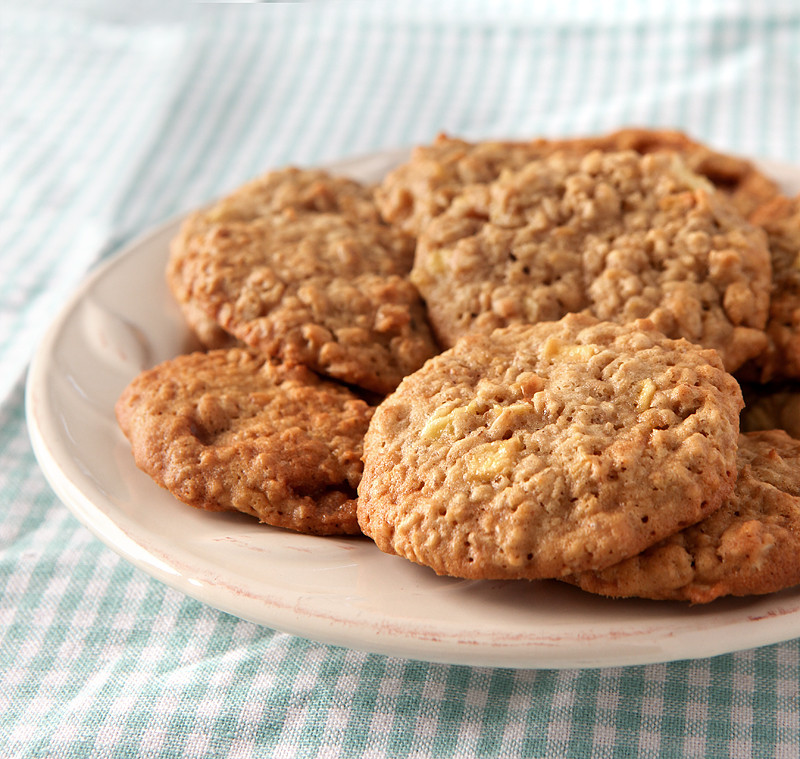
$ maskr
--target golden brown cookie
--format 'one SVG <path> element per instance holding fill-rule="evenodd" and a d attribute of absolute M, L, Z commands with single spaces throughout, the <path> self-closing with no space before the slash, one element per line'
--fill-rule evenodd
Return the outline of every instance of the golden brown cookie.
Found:
<path fill-rule="evenodd" d="M 705 177 L 720 191 L 726 194 L 740 213 L 747 218 L 755 211 L 780 193 L 778 184 L 766 175 L 750 160 L 743 157 L 719 152 L 677 130 L 638 128 L 624 128 L 603 136 L 560 141 L 562 146 L 582 150 L 600 149 L 607 151 L 632 150 L 644 154 L 660 151 L 673 151 L 679 153 L 687 165 L 692 171 Z"/>
<path fill-rule="evenodd" d="M 376 191 L 376 198 L 384 218 L 417 236 L 430 221 L 445 210 L 466 185 L 495 181 L 504 170 L 518 170 L 530 161 L 539 159 L 556 151 L 589 152 L 597 149 L 607 151 L 632 150 L 642 154 L 660 151 L 672 151 L 680 154 L 692 171 L 704 176 L 729 197 L 742 215 L 747 216 L 778 193 L 778 186 L 750 161 L 740 157 L 720 153 L 676 130 L 630 128 L 599 136 L 563 139 L 536 139 L 528 141 L 487 141 L 471 142 L 440 134 L 432 144 L 415 147 L 409 160 L 388 174 Z"/>
<path fill-rule="evenodd" d="M 301 168 L 291 166 L 266 173 L 246 183 L 209 206 L 187 216 L 171 246 L 171 254 L 167 272 L 167 282 L 179 305 L 188 325 L 205 348 L 233 347 L 239 342 L 192 301 L 190 291 L 183 279 L 180 271 L 183 254 L 191 245 L 192 239 L 207 232 L 213 225 L 234 222 L 246 222 L 292 209 L 298 211 L 339 214 L 349 219 L 375 224 L 381 220 L 373 198 L 372 189 L 346 177 L 335 176 L 321 169 Z"/>
<path fill-rule="evenodd" d="M 408 257 L 404 239 L 385 226 L 352 223 L 335 214 L 299 213 L 288 211 L 279 216 L 261 218 L 253 222 L 213 225 L 206 234 L 193 239 L 182 255 L 179 272 L 193 302 L 232 335 L 266 355 L 288 362 L 304 364 L 325 375 L 380 393 L 391 392 L 401 379 L 438 351 L 428 326 L 426 312 L 418 293 L 405 275 Z"/>
<path fill-rule="evenodd" d="M 345 179 L 317 177 L 312 183 L 303 172 L 282 177 L 282 185 L 275 179 L 239 191 L 207 210 L 189 217 L 172 248 L 166 277 L 179 302 L 186 304 L 186 316 L 207 344 L 216 345 L 225 339 L 200 317 L 209 320 L 247 345 L 279 360 L 306 365 L 321 373 L 381 394 L 391 391 L 405 375 L 414 370 L 438 350 L 431 333 L 422 299 L 407 277 L 413 260 L 414 240 L 383 223 L 365 189 L 357 195 L 358 185 Z M 275 196 L 259 194 L 265 186 L 277 192 Z M 297 198 L 286 189 L 297 182 Z"/>
<path fill-rule="evenodd" d="M 610 566 L 714 512 L 731 493 L 736 473 L 736 451 L 741 394 L 737 382 L 724 370 L 717 354 L 681 340 L 669 340 L 646 321 L 624 326 L 573 313 L 560 321 L 508 327 L 488 335 L 469 335 L 404 380 L 377 408 L 364 442 L 365 469 L 359 488 L 358 518 L 362 529 L 382 549 L 446 574 L 466 578 L 546 578 Z"/>
<path fill-rule="evenodd" d="M 660 152 L 642 156 L 633 151 L 593 153 L 555 153 L 487 184 L 468 185 L 425 229 L 419 239 L 411 278 L 427 302 L 430 320 L 441 345 L 450 346 L 463 335 L 476 331 L 485 333 L 508 324 L 555 320 L 570 312 L 587 312 L 601 319 L 622 322 L 649 317 L 668 337 L 681 337 L 718 350 L 730 371 L 762 351 L 767 342 L 764 334 L 771 279 L 770 260 L 763 231 L 749 224 L 705 179 L 691 172 L 675 154 Z"/>
<path fill-rule="evenodd" d="M 194 224 L 210 224 L 251 221 L 289 209 L 311 212 L 339 214 L 349 219 L 374 223 L 381 219 L 373 198 L 373 189 L 353 179 L 332 174 L 322 169 L 289 167 L 270 171 L 240 186 L 197 214 Z"/>
<path fill-rule="evenodd" d="M 356 489 L 362 473 L 362 443 L 373 409 L 346 388 L 318 377 L 302 366 L 276 365 L 251 352 L 237 348 L 178 356 L 138 375 L 123 392 L 115 407 L 120 427 L 130 441 L 137 466 L 177 498 L 194 507 L 213 511 L 234 510 L 250 514 L 267 524 L 313 534 L 357 534 Z"/>
<path fill-rule="evenodd" d="M 431 145 L 416 146 L 412 151 L 410 160 L 389 172 L 375 191 L 376 202 L 382 215 L 387 221 L 414 236 L 418 236 L 428 223 L 448 208 L 455 197 L 461 193 L 466 185 L 492 182 L 505 170 L 520 169 L 531 161 L 553 152 L 554 142 L 542 139 L 528 142 L 484 141 L 474 143 L 440 134 Z"/>
<path fill-rule="evenodd" d="M 765 350 L 742 370 L 743 376 L 765 382 L 775 379 L 787 378 L 800 379 L 800 194 L 792 199 L 781 196 L 759 209 L 752 217 L 754 223 L 760 225 L 767 233 L 773 276 L 773 284 L 769 314 L 766 330 L 768 344 Z"/>
<path fill-rule="evenodd" d="M 738 450 L 738 477 L 733 495 L 713 514 L 697 524 L 667 538 L 639 555 L 599 572 L 582 574 L 569 580 L 592 593 L 618 597 L 640 597 L 656 599 L 688 600 L 693 603 L 705 603 L 726 595 L 740 596 L 770 593 L 800 583 L 800 442 L 779 430 L 741 434 Z"/>

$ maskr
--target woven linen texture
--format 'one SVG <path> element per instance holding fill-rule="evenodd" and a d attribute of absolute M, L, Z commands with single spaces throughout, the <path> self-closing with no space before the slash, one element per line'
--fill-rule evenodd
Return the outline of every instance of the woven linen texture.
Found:
<path fill-rule="evenodd" d="M 5 7 L 0 19 L 0 363 L 0 755 L 33 759 L 87 757 L 613 757 L 796 757 L 800 751 L 799 641 L 706 659 L 622 668 L 521 671 L 434 664 L 375 655 L 311 642 L 244 622 L 172 591 L 119 558 L 80 525 L 50 490 L 31 453 L 24 416 L 24 370 L 45 327 L 91 268 L 147 227 L 207 201 L 272 166 L 307 165 L 428 141 L 441 131 L 470 138 L 582 135 L 629 125 L 675 126 L 726 151 L 800 164 L 800 12 L 794 2 L 564 2 L 308 3 L 242 6 L 139 3 L 131 6 L 90 1 Z"/>

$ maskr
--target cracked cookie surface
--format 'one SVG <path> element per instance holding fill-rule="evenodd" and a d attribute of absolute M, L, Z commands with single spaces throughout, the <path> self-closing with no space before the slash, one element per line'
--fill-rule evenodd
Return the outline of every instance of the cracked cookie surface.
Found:
<path fill-rule="evenodd" d="M 754 223 L 762 227 L 767 235 L 772 267 L 772 289 L 768 319 L 765 331 L 768 339 L 766 349 L 743 369 L 742 375 L 765 382 L 775 379 L 800 379 L 800 195 L 793 198 L 778 197 L 758 210 L 752 217 Z"/>
<path fill-rule="evenodd" d="M 362 473 L 362 441 L 374 409 L 347 389 L 335 383 L 321 379 L 302 366 L 276 365 L 249 351 L 237 348 L 178 356 L 138 375 L 126 388 L 116 404 L 116 417 L 131 446 L 137 466 L 180 500 L 194 507 L 214 511 L 234 510 L 250 514 L 266 524 L 312 534 L 359 534 L 356 513 L 356 489 Z"/>
<path fill-rule="evenodd" d="M 413 258 L 413 239 L 381 222 L 370 198 L 352 195 L 355 189 L 332 178 L 328 193 L 311 192 L 312 204 L 300 190 L 295 203 L 288 191 L 273 198 L 241 192 L 188 220 L 171 253 L 167 277 L 179 301 L 189 305 L 246 345 L 285 362 L 301 363 L 329 376 L 379 393 L 389 392 L 405 376 L 438 351 L 419 294 L 408 278 Z M 318 178 L 308 186 L 328 185 Z"/>
<path fill-rule="evenodd" d="M 167 282 L 180 307 L 188 326 L 205 348 L 222 348 L 236 346 L 237 340 L 192 300 L 190 290 L 180 276 L 182 258 L 192 239 L 206 232 L 212 225 L 234 222 L 246 222 L 292 209 L 296 211 L 339 214 L 347 218 L 377 224 L 380 220 L 371 189 L 349 178 L 332 175 L 324 170 L 290 166 L 268 172 L 249 181 L 205 208 L 189 214 L 182 224 L 178 234 L 171 244 L 169 263 L 167 269 Z"/>
<path fill-rule="evenodd" d="M 693 603 L 706 603 L 725 595 L 741 596 L 771 593 L 800 583 L 800 562 L 796 561 L 800 550 L 800 442 L 778 430 L 742 434 L 738 446 L 738 476 L 733 495 L 716 512 L 699 523 L 667 538 L 639 555 L 598 573 L 588 573 L 569 580 L 589 592 L 616 597 L 641 597 L 659 600 L 687 600 Z"/>
<path fill-rule="evenodd" d="M 740 213 L 746 217 L 779 193 L 778 185 L 763 173 L 753 162 L 741 157 L 718 152 L 678 131 L 636 128 L 628 128 L 593 137 L 558 139 L 535 139 L 528 141 L 509 141 L 487 140 L 473 142 L 440 134 L 432 144 L 416 146 L 407 162 L 390 172 L 376 190 L 377 201 L 384 218 L 417 236 L 430 221 L 445 210 L 466 185 L 495 181 L 504 170 L 518 170 L 530 161 L 540 159 L 558 150 L 585 153 L 594 150 L 612 151 L 631 150 L 644 154 L 660 151 L 671 151 L 679 153 L 691 170 L 709 179 L 719 190 L 727 195 Z"/>
<path fill-rule="evenodd" d="M 505 174 L 492 183 L 467 186 L 438 217 L 429 224 L 419 238 L 411 278 L 427 302 L 430 319 L 441 345 L 450 346 L 460 337 L 472 331 L 486 332 L 510 324 L 556 320 L 571 312 L 584 312 L 605 320 L 624 322 L 647 317 L 669 337 L 686 339 L 718 350 L 730 371 L 763 351 L 771 282 L 770 258 L 763 230 L 749 224 L 705 179 L 691 172 L 674 153 L 594 152 L 583 155 L 557 153 Z"/>
<path fill-rule="evenodd" d="M 470 578 L 545 578 L 612 565 L 715 511 L 733 489 L 741 394 L 737 383 L 723 368 L 716 352 L 665 337 L 646 321 L 621 326 L 574 313 L 557 322 L 511 326 L 486 335 L 469 335 L 407 378 L 377 408 L 364 442 L 365 470 L 359 489 L 358 519 L 363 531 L 385 552 L 394 553 L 448 575 Z"/>

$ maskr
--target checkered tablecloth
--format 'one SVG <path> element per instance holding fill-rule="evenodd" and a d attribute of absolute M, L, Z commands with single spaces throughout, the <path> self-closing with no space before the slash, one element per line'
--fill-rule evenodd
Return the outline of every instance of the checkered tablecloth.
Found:
<path fill-rule="evenodd" d="M 794 1 L 713 0 L 482 2 L 476 0 L 262 4 L 111 3 L 75 1 L 0 4 L 0 616 L 0 756 L 36 759 L 78 757 L 686 757 L 797 757 L 800 753 L 800 642 L 796 640 L 710 659 L 593 670 L 510 670 L 436 664 L 369 654 L 308 641 L 239 620 L 170 590 L 118 557 L 80 525 L 48 487 L 31 452 L 23 410 L 25 369 L 47 324 L 90 268 L 144 229 L 226 191 L 267 168 L 293 163 L 307 165 L 431 140 L 439 130 L 469 137 L 589 134 L 627 125 L 673 126 L 727 151 L 800 164 L 800 6 Z"/>

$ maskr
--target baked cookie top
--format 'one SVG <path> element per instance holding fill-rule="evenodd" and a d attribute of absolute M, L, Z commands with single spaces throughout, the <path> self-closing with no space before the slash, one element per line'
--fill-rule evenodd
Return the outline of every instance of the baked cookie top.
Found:
<path fill-rule="evenodd" d="M 357 534 L 356 489 L 362 473 L 362 441 L 374 409 L 339 384 L 322 380 L 306 368 L 273 364 L 251 352 L 237 348 L 178 356 L 138 375 L 123 392 L 115 407 L 121 429 L 130 441 L 136 464 L 162 487 L 187 504 L 212 511 L 235 510 L 250 514 L 267 524 L 313 534 Z"/>
<path fill-rule="evenodd" d="M 554 151 L 556 143 L 543 139 L 526 142 L 496 141 L 482 141 L 474 143 L 440 134 L 432 144 L 414 146 L 409 161 L 390 171 L 375 191 L 376 203 L 384 219 L 413 236 L 418 236 L 430 221 L 446 210 L 467 185 L 493 182 L 506 170 L 515 170 Z"/>
<path fill-rule="evenodd" d="M 204 347 L 210 349 L 233 347 L 239 342 L 201 308 L 192 301 L 190 289 L 181 277 L 181 263 L 194 238 L 207 232 L 213 225 L 234 222 L 243 223 L 291 209 L 297 211 L 339 214 L 354 221 L 363 221 L 371 224 L 380 222 L 380 215 L 374 202 L 372 189 L 350 178 L 333 175 L 323 170 L 290 166 L 268 172 L 244 184 L 205 208 L 189 214 L 184 221 L 178 234 L 171 244 L 171 252 L 166 274 L 167 282 L 180 307 L 187 324 Z"/>
<path fill-rule="evenodd" d="M 631 150 L 644 154 L 660 151 L 678 152 L 692 171 L 704 176 L 728 197 L 745 218 L 780 192 L 777 184 L 747 159 L 718 152 L 678 131 L 636 128 L 626 128 L 601 136 L 561 139 L 535 139 L 528 141 L 504 141 L 490 140 L 471 142 L 441 134 L 431 144 L 415 146 L 408 161 L 389 173 L 375 191 L 376 200 L 384 218 L 417 236 L 430 221 L 445 210 L 466 185 L 494 181 L 504 170 L 516 170 L 533 160 L 537 160 L 557 151 L 568 151 L 580 154 L 595 150 L 612 151 Z"/>
<path fill-rule="evenodd" d="M 171 253 L 167 276 L 176 297 L 252 348 L 283 361 L 305 364 L 323 374 L 380 393 L 390 392 L 404 376 L 414 370 L 438 350 L 429 327 L 423 302 L 408 276 L 412 264 L 414 243 L 410 237 L 382 223 L 348 211 L 327 211 L 287 208 L 258 215 L 246 214 L 231 201 L 237 211 L 219 211 L 188 220 Z M 196 332 L 203 328 L 202 320 L 195 318 Z"/>
<path fill-rule="evenodd" d="M 738 448 L 738 477 L 733 495 L 714 513 L 699 523 L 669 537 L 638 555 L 600 572 L 582 574 L 569 580 L 591 592 L 610 596 L 681 600 L 702 604 L 726 595 L 742 596 L 774 592 L 800 583 L 800 563 L 796 560 L 800 552 L 800 441 L 791 438 L 782 430 L 742 433 Z"/>
<path fill-rule="evenodd" d="M 490 335 L 469 335 L 411 375 L 377 407 L 364 442 L 364 474 L 359 487 L 358 519 L 362 529 L 383 550 L 433 568 L 437 573 L 467 578 L 546 578 L 612 565 L 715 511 L 732 490 L 736 472 L 736 448 L 741 395 L 737 382 L 724 370 L 716 352 L 665 337 L 646 320 L 624 326 L 573 313 L 558 322 L 510 326 Z"/>
<path fill-rule="evenodd" d="M 431 322 L 440 342 L 447 347 L 471 331 L 487 332 L 507 324 L 555 320 L 567 313 L 584 311 L 604 320 L 624 322 L 647 317 L 669 337 L 681 337 L 718 350 L 730 371 L 764 350 L 771 272 L 764 231 L 749 224 L 705 179 L 691 172 L 675 154 L 659 152 L 642 156 L 632 151 L 593 152 L 583 155 L 557 152 L 487 184 L 467 186 L 420 236 L 411 277 L 426 300 Z"/>
<path fill-rule="evenodd" d="M 267 172 L 245 183 L 198 213 L 196 223 L 207 224 L 250 221 L 288 209 L 321 213 L 335 213 L 352 220 L 371 222 L 380 222 L 380 215 L 373 198 L 373 188 L 350 178 L 333 174 L 321 169 L 289 166 Z"/>
<path fill-rule="evenodd" d="M 558 143 L 561 147 L 587 151 L 597 149 L 608 151 L 633 150 L 641 154 L 646 154 L 659 151 L 674 151 L 680 155 L 690 170 L 707 178 L 717 190 L 727 195 L 740 214 L 747 218 L 764 204 L 781 193 L 777 183 L 761 171 L 754 162 L 743 157 L 717 151 L 677 130 L 637 128 L 624 128 L 605 135 L 594 137 L 562 140 Z"/>
<path fill-rule="evenodd" d="M 766 330 L 768 345 L 765 351 L 754 360 L 744 373 L 763 382 L 778 378 L 789 378 L 800 379 L 800 195 L 793 198 L 779 196 L 752 215 L 753 222 L 762 227 L 767 234 L 773 274 L 773 286 L 768 320 Z"/>

